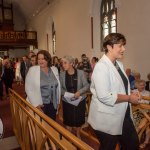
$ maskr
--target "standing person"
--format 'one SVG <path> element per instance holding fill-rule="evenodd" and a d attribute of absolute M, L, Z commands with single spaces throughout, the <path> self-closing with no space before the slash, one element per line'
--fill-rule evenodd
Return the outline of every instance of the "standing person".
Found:
<path fill-rule="evenodd" d="M 16 70 L 15 68 L 15 76 L 17 84 L 21 85 L 22 83 L 21 84 L 22 80 L 21 73 L 20 74 L 20 69 L 21 63 L 20 59 L 21 58 L 17 59 L 15 66 Z"/>
<path fill-rule="evenodd" d="M 84 97 L 85 97 L 85 92 L 89 89 L 89 85 L 85 76 L 84 72 L 81 70 L 76 69 L 72 66 L 74 66 L 74 60 L 72 56 L 65 56 L 62 60 L 63 64 L 64 72 L 61 72 L 60 76 L 61 88 L 63 97 L 66 91 L 67 92 L 74 93 L 74 97 L 77 98 L 78 98 L 82 95 Z M 80 128 L 85 122 L 85 109 L 86 99 L 84 98 L 83 99 L 79 104 L 78 106 L 75 106 L 63 101 L 63 119 L 64 123 L 67 127 L 67 128 L 70 132 L 74 126 L 77 130 L 77 137 L 81 138 L 80 137 Z"/>
<path fill-rule="evenodd" d="M 23 56 L 23 61 L 21 63 L 20 70 L 22 78 L 25 84 L 25 78 L 27 73 L 30 66 L 30 63 L 27 57 L 28 56 Z"/>
<path fill-rule="evenodd" d="M 79 69 L 83 70 L 86 76 L 89 83 L 90 83 L 90 74 L 92 71 L 91 65 L 89 59 L 86 55 L 87 54 L 82 54 L 81 57 L 81 62 L 79 64 Z"/>
<path fill-rule="evenodd" d="M 61 91 L 60 89 L 59 74 L 57 68 L 53 66 L 51 66 L 51 56 L 48 51 L 44 50 L 40 50 L 37 55 L 37 59 L 38 65 L 36 66 L 32 66 L 29 70 L 26 77 L 25 86 L 25 90 L 27 95 L 27 99 L 32 105 L 36 107 L 40 110 L 42 111 L 48 116 L 54 120 L 56 120 L 56 114 L 60 100 Z"/>
<path fill-rule="evenodd" d="M 30 62 L 32 56 L 36 54 L 32 51 L 30 51 L 28 55 L 28 58 Z"/>
<path fill-rule="evenodd" d="M 92 73 L 93 71 L 95 66 L 98 61 L 98 58 L 96 57 L 92 57 L 91 61 Z"/>
<path fill-rule="evenodd" d="M 0 66 L 0 100 L 4 99 L 3 98 L 3 77 L 4 71 L 4 67 L 9 61 L 9 60 L 7 56 L 4 56 L 4 59 L 1 59 Z"/>
<path fill-rule="evenodd" d="M 77 69 L 78 69 L 79 65 L 79 61 L 78 58 L 75 58 L 74 68 Z"/>
<path fill-rule="evenodd" d="M 14 74 L 12 66 L 11 67 L 10 61 L 8 62 L 6 62 L 4 66 L 4 72 L 2 76 L 2 78 L 4 82 L 6 91 L 7 97 L 9 97 L 8 93 L 8 89 L 11 88 L 12 89 L 13 80 L 14 78 Z"/>
<path fill-rule="evenodd" d="M 3 66 L 1 59 L 0 62 L 0 100 L 4 99 L 3 98 L 3 85 L 2 76 L 2 72 L 3 68 L 2 70 Z"/>
<path fill-rule="evenodd" d="M 54 56 L 53 59 L 53 66 L 55 66 L 58 70 L 60 74 L 60 65 L 59 60 L 57 56 Z"/>
<path fill-rule="evenodd" d="M 36 56 L 37 55 L 32 55 L 30 60 L 31 64 L 31 66 L 33 66 L 37 65 Z"/>
<path fill-rule="evenodd" d="M 95 67 L 92 76 L 91 90 L 92 94 L 92 100 L 90 106 L 89 114 L 88 119 L 89 124 L 93 127 L 97 137 L 101 144 L 100 150 L 115 150 L 117 142 L 119 142 L 122 150 L 139 150 L 139 142 L 137 134 L 131 118 L 131 110 L 130 103 L 138 104 L 141 97 L 136 93 L 130 94 L 130 85 L 122 64 L 121 62 L 117 60 L 122 58 L 124 54 L 126 41 L 124 35 L 117 33 L 111 33 L 105 37 L 104 41 L 103 46 L 105 53 L 99 61 Z"/>

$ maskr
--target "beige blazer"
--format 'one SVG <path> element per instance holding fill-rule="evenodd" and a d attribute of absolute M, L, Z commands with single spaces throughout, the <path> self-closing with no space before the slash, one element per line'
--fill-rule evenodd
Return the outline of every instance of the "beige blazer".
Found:
<path fill-rule="evenodd" d="M 123 82 L 117 70 L 113 64 L 108 57 L 104 54 L 102 58 L 100 60 L 96 65 L 93 72 L 91 81 L 91 85 L 90 89 L 92 93 L 92 98 L 89 111 L 88 122 L 95 130 L 97 130 L 113 135 L 121 135 L 122 133 L 122 128 L 125 115 L 128 103 L 126 102 L 115 104 L 117 99 L 117 95 L 120 94 L 126 94 Z M 123 66 L 121 62 L 117 61 L 117 62 L 127 79 L 128 79 L 124 71 Z M 128 92 L 130 95 L 130 85 L 128 80 Z"/>

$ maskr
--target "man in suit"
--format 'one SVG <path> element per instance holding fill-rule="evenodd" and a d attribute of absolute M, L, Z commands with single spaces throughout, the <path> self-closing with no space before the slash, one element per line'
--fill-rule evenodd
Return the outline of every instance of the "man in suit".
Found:
<path fill-rule="evenodd" d="M 29 61 L 27 57 L 28 56 L 23 56 L 23 61 L 21 63 L 20 70 L 22 78 L 25 84 L 25 78 L 30 66 L 31 66 Z"/>
<path fill-rule="evenodd" d="M 145 90 L 150 91 L 150 73 L 147 75 L 148 81 L 146 81 L 146 83 Z"/>

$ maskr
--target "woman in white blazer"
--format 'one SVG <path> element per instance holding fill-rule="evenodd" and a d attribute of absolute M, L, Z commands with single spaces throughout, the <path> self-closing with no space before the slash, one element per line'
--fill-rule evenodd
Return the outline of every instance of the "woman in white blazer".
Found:
<path fill-rule="evenodd" d="M 90 106 L 89 114 L 88 118 L 88 122 L 92 127 L 94 129 L 97 136 L 101 144 L 100 150 L 115 150 L 117 142 L 119 142 L 122 150 L 128 150 L 126 149 L 135 150 L 139 150 L 139 144 L 138 137 L 131 118 L 130 113 L 131 110 L 129 102 L 130 103 L 138 104 L 140 97 L 138 93 L 130 94 L 130 85 L 127 77 L 124 71 L 122 63 L 116 60 L 122 58 L 125 50 L 124 46 L 126 42 L 125 38 L 122 34 L 116 33 L 112 33 L 105 37 L 103 45 L 105 52 L 103 56 L 96 65 L 93 72 L 91 80 L 91 87 L 90 87 L 92 94 L 92 100 Z"/>
<path fill-rule="evenodd" d="M 36 107 L 42 111 L 47 115 L 54 120 L 56 119 L 56 114 L 60 100 L 61 91 L 60 88 L 59 74 L 57 68 L 53 66 L 51 66 L 51 57 L 48 51 L 44 50 L 40 50 L 37 55 L 37 59 L 38 65 L 30 68 L 27 74 L 25 82 L 25 90 L 27 95 L 27 99 L 32 105 Z"/>

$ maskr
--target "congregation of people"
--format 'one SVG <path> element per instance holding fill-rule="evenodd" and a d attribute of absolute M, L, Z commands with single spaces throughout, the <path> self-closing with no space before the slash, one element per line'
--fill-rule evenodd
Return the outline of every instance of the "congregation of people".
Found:
<path fill-rule="evenodd" d="M 92 84 L 96 82 L 93 78 L 93 81 L 91 80 L 93 72 L 93 70 L 97 71 L 98 67 L 99 60 L 97 57 L 93 57 L 91 60 L 84 54 L 81 55 L 81 60 L 67 55 L 62 58 L 59 58 L 56 56 L 51 57 L 50 53 L 45 50 L 39 50 L 38 53 L 30 52 L 28 56 L 23 56 L 22 58 L 10 59 L 7 57 L 3 58 L 3 60 L 0 64 L 0 100 L 3 100 L 5 96 L 3 87 L 5 87 L 6 97 L 9 97 L 9 88 L 13 90 L 13 83 L 15 82 L 20 86 L 25 86 L 25 90 L 27 97 L 26 99 L 35 107 L 52 119 L 56 121 L 57 115 L 59 112 L 60 104 L 62 101 L 63 115 L 63 122 L 66 127 L 70 132 L 74 129 L 76 130 L 76 136 L 81 139 L 80 132 L 81 127 L 85 124 L 86 104 L 87 92 L 90 92 L 90 85 L 92 90 L 95 88 L 95 95 L 92 93 L 94 96 L 98 97 L 99 96 L 98 92 L 96 88 L 100 86 L 95 84 L 97 87 L 92 87 Z M 144 81 L 141 77 L 140 73 L 133 71 L 127 67 L 126 72 L 130 85 L 131 89 L 131 93 L 139 92 L 141 96 L 150 96 L 150 72 L 147 76 L 147 81 Z M 140 131 L 148 121 L 140 112 L 133 114 L 133 120 L 138 134 Z M 82 96 L 81 102 L 80 102 L 77 107 L 67 102 L 64 96 L 66 92 L 73 93 L 75 100 Z M 148 126 L 146 130 L 144 141 L 140 146 L 142 148 L 146 147 L 146 146 L 150 141 L 150 127 Z M 150 102 L 145 100 L 141 99 L 139 103 L 150 104 Z M 98 132 L 95 126 L 95 132 L 98 138 L 102 133 Z M 125 78 L 122 73 L 120 68 L 118 71 L 122 78 Z M 126 89 L 126 94 L 128 94 L 129 89 Z M 124 82 L 125 87 L 129 86 L 128 85 Z M 127 103 L 127 109 L 129 109 L 129 105 Z M 97 76 L 97 78 L 101 78 L 101 76 Z M 120 66 L 118 62 L 116 65 Z M 102 60 L 107 59 L 106 57 Z M 100 80 L 105 80 L 104 78 Z M 112 105 L 111 103 L 107 105 Z M 96 76 L 94 72 L 94 76 Z M 105 73 L 105 67 L 104 70 Z M 107 122 L 104 123 L 107 124 Z"/>

